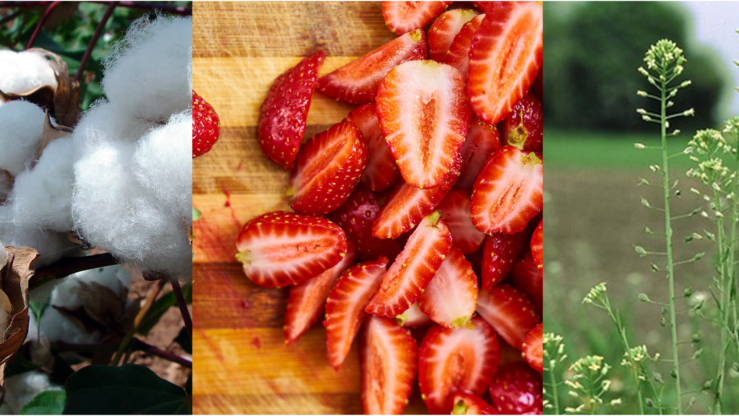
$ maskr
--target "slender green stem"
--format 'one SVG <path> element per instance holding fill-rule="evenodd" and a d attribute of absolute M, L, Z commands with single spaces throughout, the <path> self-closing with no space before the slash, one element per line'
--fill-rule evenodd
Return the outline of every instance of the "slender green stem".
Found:
<path fill-rule="evenodd" d="M 549 372 L 550 377 L 552 393 L 553 398 L 554 414 L 557 415 L 561 414 L 559 404 L 559 400 L 555 372 L 551 368 Z"/>
<path fill-rule="evenodd" d="M 715 403 L 714 409 L 716 414 L 722 414 L 722 406 L 721 399 L 723 395 L 726 361 L 726 355 L 730 339 L 728 335 L 729 330 L 730 306 L 730 279 L 728 275 L 727 252 L 727 246 L 725 234 L 725 225 L 722 217 L 716 217 L 717 231 L 717 244 L 719 252 L 719 265 L 721 288 L 721 303 L 719 306 L 720 317 L 722 324 L 719 328 L 720 332 L 720 341 L 718 366 L 716 382 Z M 720 209 L 720 196 L 718 192 L 713 191 L 714 199 L 713 203 L 716 210 Z"/>
<path fill-rule="evenodd" d="M 606 309 L 610 317 L 617 329 L 621 337 L 621 340 L 624 346 L 626 355 L 630 362 L 632 367 L 639 404 L 640 414 L 645 414 L 644 403 L 641 388 L 641 381 L 639 377 L 639 368 L 630 353 L 631 347 L 626 333 L 626 329 L 622 324 L 620 318 L 615 314 L 610 305 L 610 302 L 606 296 L 604 303 L 606 304 Z"/>

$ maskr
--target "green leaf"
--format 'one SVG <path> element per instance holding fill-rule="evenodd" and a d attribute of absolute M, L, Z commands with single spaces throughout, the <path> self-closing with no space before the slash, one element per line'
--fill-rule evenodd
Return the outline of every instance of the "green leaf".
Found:
<path fill-rule="evenodd" d="M 188 354 L 192 354 L 192 339 L 189 333 L 185 327 L 183 327 L 178 335 L 174 340 L 174 342 L 178 343 Z"/>
<path fill-rule="evenodd" d="M 164 314 L 169 308 L 178 305 L 173 291 L 156 300 L 152 305 L 137 329 L 137 333 L 143 335 L 147 335 L 151 329 L 155 326 Z M 192 304 L 192 285 L 189 284 L 182 287 L 183 295 L 188 304 Z"/>
<path fill-rule="evenodd" d="M 61 415 L 65 405 L 66 397 L 65 391 L 44 391 L 35 396 L 35 397 L 20 409 L 20 415 Z"/>
<path fill-rule="evenodd" d="M 146 367 L 130 364 L 118 367 L 95 365 L 82 368 L 68 379 L 66 386 L 67 399 L 63 414 L 191 414 L 192 410 L 191 397 L 187 395 L 184 389 L 161 378 Z"/>

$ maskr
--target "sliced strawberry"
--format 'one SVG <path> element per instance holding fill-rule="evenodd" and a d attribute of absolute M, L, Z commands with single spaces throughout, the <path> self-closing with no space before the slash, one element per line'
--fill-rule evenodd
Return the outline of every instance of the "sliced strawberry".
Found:
<path fill-rule="evenodd" d="M 469 191 L 461 190 L 450 191 L 438 206 L 438 209 L 442 211 L 442 217 L 449 227 L 452 233 L 454 245 L 465 254 L 470 254 L 476 251 L 482 243 L 485 237 L 483 233 L 476 229 L 471 220 Z"/>
<path fill-rule="evenodd" d="M 542 375 L 533 370 L 525 363 L 519 362 L 500 366 L 489 389 L 494 406 L 499 414 L 543 414 L 543 408 Z"/>
<path fill-rule="evenodd" d="M 380 257 L 377 261 L 362 263 L 352 267 L 343 273 L 330 293 L 326 302 L 326 318 L 325 323 L 327 334 L 327 349 L 330 363 L 337 371 L 348 354 L 354 339 L 367 315 L 364 309 L 371 298 L 379 288 L 382 282 L 382 278 L 388 264 L 388 258 Z"/>
<path fill-rule="evenodd" d="M 469 96 L 475 113 L 478 117 L 491 124 L 496 124 L 507 116 L 513 105 L 524 96 L 533 82 L 543 62 L 543 6 L 535 2 L 503 2 L 496 7 L 494 12 L 488 13 L 473 37 L 469 58 Z"/>
<path fill-rule="evenodd" d="M 402 181 L 393 191 L 377 216 L 373 226 L 372 234 L 378 238 L 389 239 L 394 239 L 411 230 L 426 216 L 432 213 L 447 194 L 456 181 L 463 161 L 459 156 L 454 166 L 442 185 L 429 189 L 420 189 Z"/>
<path fill-rule="evenodd" d="M 424 27 L 444 11 L 451 1 L 382 1 L 382 13 L 386 24 L 391 31 L 399 35 Z"/>
<path fill-rule="evenodd" d="M 401 414 L 405 408 L 410 395 L 417 370 L 418 348 L 415 340 L 406 330 L 391 319 L 375 316 L 369 316 L 360 337 L 361 395 L 362 408 L 365 414 Z"/>
<path fill-rule="evenodd" d="M 520 350 L 529 331 L 542 321 L 534 308 L 534 307 L 523 292 L 507 284 L 499 284 L 491 289 L 480 291 L 478 298 L 477 311 L 509 345 Z"/>
<path fill-rule="evenodd" d="M 214 144 L 218 141 L 220 134 L 220 122 L 219 117 L 212 106 L 207 102 L 192 89 L 192 149 L 193 159 L 210 151 Z"/>
<path fill-rule="evenodd" d="M 500 4 L 501 3 L 505 3 L 501 1 L 473 1 L 474 5 L 478 8 L 477 9 L 485 13 L 491 12 L 495 12 L 498 6 L 499 8 Z"/>
<path fill-rule="evenodd" d="M 532 301 L 540 314 L 543 310 L 543 277 L 537 269 L 536 265 L 530 252 L 524 250 L 523 256 L 515 263 L 511 273 L 515 287 L 524 292 L 530 301 Z"/>
<path fill-rule="evenodd" d="M 537 269 L 543 278 L 543 218 L 538 224 L 532 236 L 530 244 L 532 257 L 536 264 Z"/>
<path fill-rule="evenodd" d="M 364 174 L 361 179 L 362 183 L 374 192 L 380 192 L 388 189 L 396 183 L 400 177 L 395 161 L 385 140 L 376 113 L 375 105 L 371 102 L 356 109 L 349 113 L 348 118 L 359 128 L 363 135 L 369 152 L 367 167 Z"/>
<path fill-rule="evenodd" d="M 537 96 L 541 100 L 543 101 L 543 64 L 534 82 L 530 88 L 530 92 Z"/>
<path fill-rule="evenodd" d="M 419 349 L 419 387 L 430 414 L 449 414 L 453 407 L 454 394 L 458 391 L 463 391 L 480 396 L 490 384 L 498 365 L 500 350 L 496 334 L 492 327 L 477 316 L 461 328 L 451 329 L 433 325 L 424 338 Z"/>
<path fill-rule="evenodd" d="M 441 219 L 438 211 L 423 220 L 408 240 L 403 250 L 398 256 L 385 274 L 381 288 L 366 307 L 368 313 L 389 317 L 395 317 L 404 312 L 415 302 L 437 272 L 452 246 L 452 236 L 447 226 Z"/>
<path fill-rule="evenodd" d="M 509 145 L 514 146 L 526 152 L 542 152 L 543 148 L 543 111 L 542 104 L 539 98 L 532 94 L 527 94 L 518 102 L 513 107 L 509 115 L 501 124 L 501 132 L 503 141 Z"/>
<path fill-rule="evenodd" d="M 431 325 L 434 323 L 425 313 L 423 313 L 418 305 L 418 301 L 409 308 L 404 312 L 396 317 L 397 322 L 402 326 L 414 328 Z"/>
<path fill-rule="evenodd" d="M 261 107 L 258 126 L 259 142 L 263 152 L 271 161 L 286 170 L 290 170 L 299 148 L 305 131 L 307 116 L 313 93 L 316 87 L 318 78 L 318 71 L 325 58 L 325 51 L 320 51 L 309 57 L 304 59 L 295 66 L 281 75 L 273 82 Z"/>
<path fill-rule="evenodd" d="M 454 406 L 451 413 L 453 415 L 494 415 L 499 413 L 492 406 L 479 397 L 463 392 L 457 392 L 454 397 Z"/>
<path fill-rule="evenodd" d="M 497 128 L 476 118 L 471 122 L 466 139 L 460 151 L 464 162 L 460 175 L 455 187 L 467 189 L 472 189 L 478 175 L 484 166 L 487 160 L 500 145 L 500 137 Z"/>
<path fill-rule="evenodd" d="M 459 249 L 453 246 L 452 247 L 436 274 L 418 299 L 418 304 L 422 312 L 438 324 L 450 328 L 458 328 L 464 326 L 471 318 L 475 311 L 478 293 L 477 277 L 474 273 L 470 264 Z"/>
<path fill-rule="evenodd" d="M 531 367 L 540 373 L 543 373 L 543 324 L 541 323 L 532 329 L 527 336 L 523 345 L 523 356 Z"/>
<path fill-rule="evenodd" d="M 479 230 L 488 234 L 499 232 L 511 234 L 525 230 L 528 223 L 543 207 L 543 164 L 541 158 L 534 153 L 525 153 L 512 146 L 502 146 L 489 159 L 478 176 L 474 186 L 471 207 L 472 221 Z"/>
<path fill-rule="evenodd" d="M 367 165 L 368 152 L 360 131 L 352 122 L 345 120 L 310 139 L 302 147 L 290 177 L 291 187 L 288 192 L 290 198 L 290 205 L 295 211 L 307 214 L 321 215 L 326 214 L 336 209 L 344 203 L 357 185 Z"/>
<path fill-rule="evenodd" d="M 421 60 L 427 57 L 426 36 L 423 30 L 416 30 L 399 37 L 387 43 L 342 67 L 318 79 L 318 89 L 323 93 L 337 100 L 358 104 L 364 104 L 374 101 L 378 86 L 391 69 L 404 62 L 412 60 Z"/>
<path fill-rule="evenodd" d="M 237 259 L 243 263 L 245 274 L 255 283 L 264 287 L 279 287 L 299 283 L 316 276 L 331 267 L 335 266 L 347 253 L 348 248 L 345 233 L 340 227 L 328 220 L 322 218 L 286 212 L 273 212 L 254 218 L 243 227 L 237 239 Z"/>
<path fill-rule="evenodd" d="M 477 30 L 485 17 L 485 14 L 481 14 L 472 19 L 463 26 L 455 37 L 444 60 L 444 63 L 452 66 L 459 70 L 462 75 L 466 77 L 468 76 L 469 59 L 472 39 Z"/>
<path fill-rule="evenodd" d="M 526 247 L 527 237 L 525 232 L 513 234 L 494 233 L 487 237 L 483 248 L 482 267 L 482 289 L 490 289 L 501 281 L 510 273 L 517 261 L 520 255 Z"/>
<path fill-rule="evenodd" d="M 468 130 L 471 114 L 467 98 L 464 78 L 455 68 L 432 61 L 412 61 L 400 65 L 390 71 L 378 88 L 376 100 L 377 114 L 385 137 L 401 174 L 407 183 L 425 189 L 441 185 L 447 174 L 453 167 Z"/>
<path fill-rule="evenodd" d="M 429 52 L 429 58 L 442 64 L 454 39 L 464 24 L 479 14 L 474 10 L 455 9 L 444 12 L 437 18 L 428 30 Z"/>
<path fill-rule="evenodd" d="M 335 282 L 341 273 L 353 263 L 354 257 L 354 246 L 349 242 L 347 253 L 339 263 L 315 277 L 291 287 L 287 303 L 287 309 L 285 318 L 284 335 L 288 343 L 292 343 L 296 341 L 319 320 L 326 304 L 326 300 Z"/>

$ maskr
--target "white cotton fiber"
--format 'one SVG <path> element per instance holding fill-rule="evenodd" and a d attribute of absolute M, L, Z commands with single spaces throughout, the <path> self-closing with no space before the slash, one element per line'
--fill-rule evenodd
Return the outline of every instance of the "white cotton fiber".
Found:
<path fill-rule="evenodd" d="M 136 142 L 150 130 L 159 126 L 159 124 L 128 114 L 119 106 L 102 99 L 95 102 L 88 111 L 84 112 L 72 135 L 72 140 L 74 144 L 74 153 L 78 158 L 95 148 L 98 143 L 116 141 Z"/>
<path fill-rule="evenodd" d="M 39 331 L 48 338 L 51 342 L 62 341 L 73 344 L 93 344 L 99 342 L 101 337 L 101 331 L 95 330 L 91 333 L 87 332 L 84 327 L 79 321 L 73 320 L 65 316 L 59 311 L 50 305 L 45 310 L 39 322 Z"/>
<path fill-rule="evenodd" d="M 48 265 L 58 260 L 62 257 L 77 254 L 77 246 L 70 241 L 66 234 L 33 228 L 20 227 L 15 224 L 13 218 L 13 210 L 12 206 L 0 206 L 0 237 L 6 245 L 16 247 L 30 247 L 36 249 L 40 255 L 39 259 L 32 265 L 34 269 Z"/>
<path fill-rule="evenodd" d="M 158 16 L 154 21 L 144 17 L 135 21 L 129 28 L 125 38 L 116 44 L 104 62 L 105 68 L 102 87 L 109 100 L 123 108 L 131 114 L 155 121 L 165 122 L 172 114 L 184 111 L 191 107 L 191 82 L 188 69 L 192 55 L 192 18 Z"/>
<path fill-rule="evenodd" d="M 191 250 L 184 221 L 164 209 L 148 191 L 136 181 L 130 169 L 136 148 L 135 144 L 124 142 L 105 142 L 99 144 L 75 164 L 75 191 L 73 196 L 72 211 L 75 228 L 91 245 L 106 249 L 123 261 L 134 265 L 142 271 L 154 271 L 165 272 L 174 277 L 180 277 L 187 280 L 191 277 Z"/>
<path fill-rule="evenodd" d="M 38 394 L 44 391 L 51 390 L 62 390 L 62 387 L 54 384 L 50 381 L 49 376 L 39 371 L 30 371 L 13 376 L 6 379 L 4 385 L 6 391 L 4 400 L 14 414 L 19 414 L 21 408 Z"/>
<path fill-rule="evenodd" d="M 35 227 L 60 232 L 66 232 L 72 230 L 71 203 L 74 183 L 73 170 L 74 160 L 72 139 L 68 137 L 53 141 L 45 148 L 41 157 L 31 170 L 23 172 L 16 177 L 14 187 L 8 198 L 8 203 L 13 206 L 15 223 L 24 228 Z"/>
<path fill-rule="evenodd" d="M 1 241 L 0 242 L 0 268 L 7 263 L 7 252 L 5 248 L 5 244 Z"/>
<path fill-rule="evenodd" d="M 83 305 L 82 301 L 78 295 L 77 290 L 84 283 L 89 284 L 93 282 L 112 290 L 118 297 L 122 294 L 124 289 L 129 288 L 134 276 L 132 273 L 122 266 L 117 265 L 107 267 L 94 269 L 81 272 L 71 275 L 64 279 L 54 290 L 51 294 L 50 301 L 50 305 L 72 309 L 76 309 Z"/>
<path fill-rule="evenodd" d="M 160 201 L 166 209 L 183 220 L 192 221 L 192 113 L 188 111 L 172 116 L 165 126 L 150 131 L 137 145 L 131 168 L 137 181 L 142 185 Z"/>
<path fill-rule="evenodd" d="M 30 51 L 16 52 L 9 50 L 0 50 L 0 90 L 5 93 L 22 94 L 32 91 L 42 86 L 49 86 L 56 90 L 58 85 L 55 74 L 48 61 L 43 55 L 35 51 Z"/>
<path fill-rule="evenodd" d="M 0 108 L 0 169 L 4 169 L 14 176 L 18 175 L 33 161 L 42 135 L 45 112 L 37 106 L 29 102 L 18 100 L 7 103 Z"/>

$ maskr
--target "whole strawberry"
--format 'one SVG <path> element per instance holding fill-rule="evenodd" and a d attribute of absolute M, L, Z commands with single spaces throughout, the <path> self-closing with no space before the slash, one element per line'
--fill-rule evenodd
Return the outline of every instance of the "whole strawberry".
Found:
<path fill-rule="evenodd" d="M 192 92 L 193 106 L 192 145 L 193 159 L 208 152 L 218 140 L 220 133 L 220 123 L 219 118 L 212 106 L 208 103 L 193 90 Z"/>

